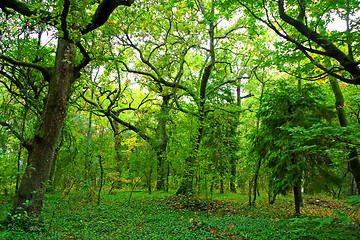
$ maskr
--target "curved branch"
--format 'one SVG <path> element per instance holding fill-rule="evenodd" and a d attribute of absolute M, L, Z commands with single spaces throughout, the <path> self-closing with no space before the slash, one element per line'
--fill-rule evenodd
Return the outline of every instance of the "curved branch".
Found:
<path fill-rule="evenodd" d="M 281 19 L 295 28 L 298 32 L 312 41 L 316 43 L 320 46 L 326 51 L 326 55 L 331 57 L 337 60 L 345 69 L 348 72 L 353 76 L 353 84 L 360 84 L 360 68 L 356 65 L 354 65 L 353 61 L 343 52 L 338 48 L 330 41 L 325 37 L 314 31 L 313 31 L 300 21 L 296 20 L 285 13 L 284 4 L 284 0 L 278 0 L 278 4 L 279 14 Z"/>
<path fill-rule="evenodd" d="M 107 21 L 111 14 L 117 7 L 122 5 L 125 6 L 130 6 L 133 4 L 134 0 L 102 0 L 100 4 L 98 6 L 93 16 L 90 24 L 86 26 L 85 27 L 81 32 L 83 33 L 81 34 L 86 34 L 92 31 L 101 26 Z"/>
<path fill-rule="evenodd" d="M 20 135 L 22 134 L 20 134 L 11 127 L 11 125 L 6 122 L 0 122 L 0 125 L 6 128 L 12 132 L 16 138 L 22 142 L 24 142 L 24 140 L 22 136 Z"/>
<path fill-rule="evenodd" d="M 2 54 L 0 54 L 0 59 L 2 59 L 14 65 L 20 66 L 27 67 L 39 70 L 43 75 L 46 81 L 48 81 L 50 77 L 50 68 L 48 68 L 29 62 L 25 62 L 19 61 L 15 59 L 8 57 Z"/>
<path fill-rule="evenodd" d="M 1 0 L 0 3 L 0 8 L 3 9 L 9 8 L 21 14 L 21 15 L 28 16 L 38 15 L 43 21 L 47 22 L 52 19 L 55 18 L 51 16 L 50 12 L 48 12 L 42 9 L 39 9 L 31 10 L 28 4 L 25 3 L 17 0 Z"/>
<path fill-rule="evenodd" d="M 178 88 L 185 91 L 186 92 L 195 99 L 197 99 L 195 95 L 186 87 L 177 83 L 174 83 L 166 81 L 162 78 L 159 78 L 157 77 L 153 74 L 149 72 L 147 72 L 136 70 L 130 69 L 125 62 L 121 61 L 121 62 L 124 66 L 125 67 L 127 72 L 138 74 L 150 77 L 152 79 L 156 82 L 160 83 L 168 87 L 177 88 Z M 176 79 L 180 78 L 182 73 L 180 68 L 180 70 L 177 75 L 177 77 Z"/>
<path fill-rule="evenodd" d="M 236 83 L 238 81 L 236 80 L 230 80 L 226 81 L 215 86 L 209 89 L 206 94 L 207 95 L 211 94 L 212 92 L 220 88 L 221 86 L 232 83 Z"/>
<path fill-rule="evenodd" d="M 84 47 L 80 42 L 75 42 L 76 46 L 80 49 L 81 54 L 83 55 L 83 59 L 81 61 L 75 68 L 77 72 L 78 72 L 88 64 L 91 60 L 91 58 L 88 53 Z"/>
<path fill-rule="evenodd" d="M 70 6 L 70 0 L 65 0 L 64 3 L 64 7 L 60 18 L 61 24 L 61 29 L 63 32 L 63 36 L 65 39 L 69 39 L 69 32 L 67 28 L 67 23 L 66 19 L 69 12 Z"/>

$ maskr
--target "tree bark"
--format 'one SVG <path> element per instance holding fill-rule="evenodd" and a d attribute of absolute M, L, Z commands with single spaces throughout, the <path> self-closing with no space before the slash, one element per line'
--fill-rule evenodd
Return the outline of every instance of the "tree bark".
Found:
<path fill-rule="evenodd" d="M 300 215 L 300 211 L 302 203 L 302 199 L 301 186 L 301 181 L 300 181 L 296 183 L 293 188 L 294 193 L 295 207 L 295 215 Z"/>
<path fill-rule="evenodd" d="M 0 53 L 0 58 L 15 66 L 20 66 L 39 70 L 43 74 L 44 80 L 49 82 L 48 91 L 46 97 L 46 102 L 40 119 L 40 123 L 34 137 L 29 141 L 23 141 L 24 146 L 28 149 L 28 162 L 14 202 L 13 215 L 17 213 L 26 213 L 28 217 L 34 220 L 39 219 L 42 211 L 43 203 L 43 199 L 46 189 L 46 185 L 49 179 L 52 163 L 57 145 L 59 136 L 66 114 L 66 106 L 70 95 L 71 85 L 79 75 L 79 71 L 88 64 L 91 59 L 89 55 L 79 42 L 76 44 L 83 56 L 83 60 L 75 67 L 75 58 L 76 48 L 73 41 L 69 39 L 69 31 L 74 30 L 74 26 L 67 19 L 69 12 L 72 8 L 70 0 L 66 0 L 58 4 L 63 4 L 63 10 L 60 16 L 57 11 L 51 12 L 41 9 L 34 9 L 29 2 L 14 0 L 1 0 L 0 7 L 4 13 L 9 13 L 9 8 L 23 16 L 34 17 L 40 24 L 45 23 L 45 24 L 58 27 L 59 35 L 58 44 L 55 59 L 55 65 L 51 68 L 45 67 L 29 62 L 22 62 L 4 55 Z M 130 6 L 134 0 L 104 0 L 100 1 L 94 14 L 90 22 L 81 26 L 81 34 L 84 35 L 104 24 L 112 13 L 119 5 Z"/>
<path fill-rule="evenodd" d="M 43 206 L 43 199 L 46 189 L 46 185 L 49 178 L 55 151 L 57 146 L 59 136 L 66 113 L 66 107 L 69 96 L 71 83 L 75 80 L 75 72 L 74 64 L 76 51 L 74 46 L 69 40 L 63 39 L 59 39 L 56 55 L 55 65 L 50 80 L 49 88 L 46 99 L 47 99 L 40 122 L 40 125 L 29 147 L 28 163 L 14 203 L 13 213 L 22 212 L 26 211 L 30 218 L 37 219 L 40 217 Z"/>

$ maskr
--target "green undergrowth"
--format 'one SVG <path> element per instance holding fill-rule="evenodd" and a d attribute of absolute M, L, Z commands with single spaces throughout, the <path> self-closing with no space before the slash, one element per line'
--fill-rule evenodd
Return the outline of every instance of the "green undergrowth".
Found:
<path fill-rule="evenodd" d="M 304 213 L 298 218 L 293 217 L 291 200 L 285 199 L 278 199 L 274 205 L 268 205 L 265 200 L 260 198 L 255 206 L 248 206 L 245 196 L 236 194 L 228 195 L 214 195 L 212 199 L 196 197 L 176 196 L 164 193 L 154 193 L 150 195 L 142 192 L 133 193 L 129 201 L 129 192 L 118 192 L 112 195 L 104 194 L 100 205 L 74 195 L 63 197 L 56 194 L 47 195 L 44 208 L 45 230 L 41 232 L 37 231 L 25 231 L 15 226 L 1 226 L 0 233 L 0 239 L 156 239 L 346 239 L 360 239 L 360 231 L 358 219 L 353 214 L 349 206 L 331 200 L 309 198 L 304 207 Z M 0 218 L 5 219 L 12 202 L 8 199 L 1 199 Z M 306 212 L 306 204 L 314 208 L 313 212 Z M 325 206 L 320 212 L 321 204 Z"/>

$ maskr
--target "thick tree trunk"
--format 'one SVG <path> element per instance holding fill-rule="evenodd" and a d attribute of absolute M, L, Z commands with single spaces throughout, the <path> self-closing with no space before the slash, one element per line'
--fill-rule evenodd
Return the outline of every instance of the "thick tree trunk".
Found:
<path fill-rule="evenodd" d="M 75 47 L 68 40 L 60 39 L 58 45 L 56 56 L 55 64 L 50 81 L 45 107 L 40 121 L 40 125 L 33 139 L 29 148 L 28 162 L 14 204 L 13 213 L 25 212 L 33 219 L 39 219 L 43 206 L 43 199 L 46 189 L 46 185 L 49 179 L 52 163 L 57 145 L 60 132 L 65 118 L 67 101 L 69 97 L 70 87 L 75 78 L 75 70 L 74 66 L 75 54 Z"/>
<path fill-rule="evenodd" d="M 349 125 L 347 120 L 346 113 L 344 107 L 344 98 L 340 88 L 337 80 L 331 77 L 330 78 L 330 83 L 336 100 L 335 105 L 339 122 L 341 127 L 346 127 Z M 353 176 L 355 180 L 358 193 L 359 195 L 360 193 L 360 162 L 356 148 L 353 146 L 349 146 L 348 148 L 349 152 L 348 157 L 348 163 L 349 169 Z"/>
<path fill-rule="evenodd" d="M 157 180 L 156 189 L 159 191 L 165 190 L 166 173 L 165 164 L 165 160 L 164 156 L 160 153 L 157 153 L 157 159 L 158 163 L 157 168 Z"/>

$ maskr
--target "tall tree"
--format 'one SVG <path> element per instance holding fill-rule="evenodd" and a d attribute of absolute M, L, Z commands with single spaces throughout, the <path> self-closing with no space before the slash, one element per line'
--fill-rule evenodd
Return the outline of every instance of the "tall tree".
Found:
<path fill-rule="evenodd" d="M 266 161 L 269 168 L 269 181 L 271 186 L 271 190 L 274 194 L 285 193 L 289 188 L 293 188 L 296 214 L 300 214 L 301 198 L 301 185 L 305 174 L 317 168 L 330 165 L 329 158 L 326 153 L 314 152 L 308 151 L 309 146 L 316 144 L 321 145 L 323 141 L 320 139 L 298 142 L 287 128 L 297 128 L 301 127 L 305 129 L 311 128 L 315 124 L 331 119 L 333 113 L 330 107 L 326 106 L 323 98 L 317 97 L 320 89 L 313 84 L 303 84 L 299 92 L 299 87 L 287 86 L 285 82 L 280 82 L 276 88 L 270 89 L 264 95 L 264 103 L 267 107 L 260 110 L 261 125 L 253 140 L 254 148 L 258 155 Z"/>
<path fill-rule="evenodd" d="M 288 64 L 281 63 L 280 69 L 291 74 L 304 79 L 313 81 L 322 79 L 328 76 L 339 80 L 343 82 L 356 85 L 360 85 L 360 71 L 358 55 L 360 50 L 358 42 L 359 34 L 357 27 L 359 20 L 356 16 L 360 9 L 360 6 L 357 0 L 337 1 L 324 1 L 309 2 L 304 0 L 294 1 L 276 0 L 278 1 L 251 1 L 251 4 L 244 1 L 237 1 L 239 5 L 243 7 L 246 13 L 249 13 L 252 17 L 266 25 L 285 41 L 277 43 L 279 49 L 282 53 L 278 59 L 285 59 L 286 62 L 294 65 L 295 71 L 291 71 Z M 354 147 L 348 156 L 350 170 L 357 184 L 358 191 L 360 194 L 360 160 L 357 155 L 357 151 Z M 329 29 L 335 18 L 343 20 L 343 30 L 333 30 Z M 308 59 L 299 65 L 299 58 L 304 58 Z M 334 92 L 337 101 L 341 100 L 338 93 Z"/>
<path fill-rule="evenodd" d="M 308 58 L 311 63 L 324 73 L 316 76 L 309 74 L 310 79 L 316 79 L 326 74 L 330 75 L 346 83 L 360 85 L 360 68 L 356 56 L 360 50 L 357 43 L 359 32 L 355 30 L 359 20 L 355 17 L 360 8 L 358 1 L 354 0 L 340 1 L 323 1 L 309 2 L 304 0 L 294 1 L 276 0 L 278 1 L 259 1 L 248 3 L 241 1 L 237 2 L 256 19 L 263 23 L 275 32 L 279 36 L 288 42 L 291 49 L 290 54 L 300 51 Z M 345 31 L 329 31 L 329 26 L 333 22 L 335 17 L 345 20 Z M 323 64 L 325 59 L 330 59 L 332 64 L 329 66 Z"/>
<path fill-rule="evenodd" d="M 130 6 L 133 2 L 132 0 L 116 1 L 104 0 L 99 3 L 93 3 L 85 1 L 79 3 L 68 0 L 42 3 L 33 3 L 25 1 L 7 0 L 0 3 L 2 14 L 6 14 L 8 18 L 14 18 L 24 22 L 29 21 L 34 27 L 47 26 L 49 33 L 55 32 L 57 39 L 57 45 L 52 63 L 45 62 L 40 59 L 34 62 L 28 62 L 2 52 L 0 56 L 2 63 L 10 64 L 14 69 L 20 67 L 34 69 L 41 73 L 44 81 L 48 83 L 45 104 L 42 110 L 39 126 L 32 139 L 20 139 L 28 151 L 28 159 L 27 166 L 16 197 L 13 209 L 13 214 L 26 212 L 31 219 L 39 219 L 41 215 L 46 184 L 49 179 L 52 163 L 60 132 L 66 113 L 66 106 L 71 93 L 71 86 L 80 75 L 80 71 L 88 64 L 91 59 L 82 43 L 82 39 L 88 34 L 103 25 L 107 20 L 112 12 L 120 5 Z M 94 13 L 87 12 L 91 7 L 96 9 Z M 77 58 L 76 52 L 80 52 L 82 59 Z"/>

